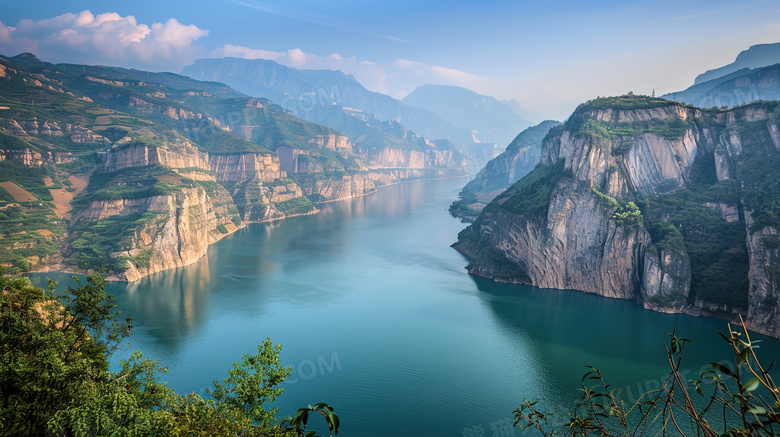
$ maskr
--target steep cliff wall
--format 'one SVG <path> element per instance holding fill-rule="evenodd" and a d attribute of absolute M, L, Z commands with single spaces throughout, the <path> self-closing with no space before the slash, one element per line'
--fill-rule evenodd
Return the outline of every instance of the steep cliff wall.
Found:
<path fill-rule="evenodd" d="M 634 299 L 648 309 L 732 318 L 744 314 L 753 330 L 780 337 L 780 322 L 776 280 L 780 267 L 776 214 L 780 208 L 780 182 L 776 182 L 780 159 L 774 136 L 780 105 L 764 104 L 727 111 L 706 111 L 642 97 L 626 96 L 619 98 L 597 100 L 581 106 L 563 127 L 554 128 L 544 140 L 540 166 L 493 200 L 469 228 L 463 231 L 454 247 L 470 257 L 469 272 L 494 279 L 551 288 L 580 290 L 610 297 Z"/>
<path fill-rule="evenodd" d="M 507 208 L 486 208 L 479 220 L 459 236 L 459 242 L 455 247 L 475 261 L 468 268 L 470 273 L 510 282 L 525 283 L 544 288 L 575 289 L 614 298 L 633 298 L 638 295 L 646 247 L 650 240 L 648 233 L 642 229 L 624 227 L 610 220 L 610 212 L 605 209 L 587 186 L 569 177 L 563 177 L 550 193 L 549 205 L 540 217 L 528 218 L 511 207 L 518 199 L 512 196 L 525 196 L 526 191 L 499 196 L 493 205 L 507 205 Z"/>

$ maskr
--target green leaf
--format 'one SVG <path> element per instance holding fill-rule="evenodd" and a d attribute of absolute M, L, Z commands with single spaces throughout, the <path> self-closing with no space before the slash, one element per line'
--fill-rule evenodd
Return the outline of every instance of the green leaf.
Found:
<path fill-rule="evenodd" d="M 718 363 L 714 362 L 708 362 L 708 364 L 722 373 L 726 375 L 736 379 L 737 377 L 735 373 L 730 369 Z"/>
<path fill-rule="evenodd" d="M 753 391 L 757 389 L 760 385 L 760 382 L 758 378 L 753 378 L 749 380 L 744 384 L 744 388 L 748 391 Z"/>

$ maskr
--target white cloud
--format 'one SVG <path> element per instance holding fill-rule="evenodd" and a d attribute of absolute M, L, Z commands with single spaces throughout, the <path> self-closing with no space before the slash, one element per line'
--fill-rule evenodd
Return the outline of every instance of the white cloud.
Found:
<path fill-rule="evenodd" d="M 164 23 L 142 24 L 133 15 L 123 16 L 112 12 L 95 15 L 86 10 L 77 14 L 69 13 L 54 17 L 38 20 L 23 19 L 13 28 L 0 22 L 0 52 L 10 56 L 28 50 L 44 60 L 54 62 L 82 62 L 98 64 L 111 64 L 152 69 L 169 69 L 177 71 L 184 65 L 203 55 L 202 48 L 194 45 L 195 41 L 208 35 L 208 30 L 201 29 L 194 25 L 185 25 L 172 18 Z"/>
<path fill-rule="evenodd" d="M 388 94 L 397 98 L 402 98 L 419 86 L 425 84 L 437 84 L 461 86 L 469 88 L 482 88 L 488 83 L 488 79 L 465 72 L 457 70 L 404 59 L 400 59 L 390 63 L 381 64 L 366 60 L 359 60 L 355 57 L 346 57 L 336 53 L 325 56 L 309 54 L 298 48 L 282 52 L 277 52 L 232 45 L 228 44 L 212 52 L 211 57 L 234 57 L 250 59 L 268 59 L 289 67 L 301 69 L 322 69 L 339 70 L 344 73 L 354 75 L 359 82 L 371 90 Z"/>

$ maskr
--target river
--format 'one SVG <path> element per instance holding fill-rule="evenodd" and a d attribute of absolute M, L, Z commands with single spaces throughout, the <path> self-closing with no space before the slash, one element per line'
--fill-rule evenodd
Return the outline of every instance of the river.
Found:
<path fill-rule="evenodd" d="M 276 403 L 280 418 L 305 405 L 323 401 L 334 407 L 341 420 L 340 436 L 487 436 L 524 435 L 519 429 L 506 429 L 523 398 L 538 398 L 562 420 L 579 397 L 578 389 L 586 364 L 601 368 L 614 385 L 625 386 L 628 399 L 661 384 L 666 368 L 664 346 L 672 329 L 695 342 L 688 348 L 685 368 L 692 378 L 705 362 L 728 359 L 727 346 L 715 331 L 726 331 L 725 321 L 648 312 L 631 302 L 607 299 L 582 293 L 494 283 L 465 273 L 466 259 L 450 247 L 465 225 L 450 216 L 446 209 L 466 181 L 452 179 L 417 182 L 386 187 L 367 197 L 319 206 L 322 213 L 268 224 L 250 225 L 210 247 L 207 255 L 193 265 L 154 275 L 132 284 L 110 283 L 109 292 L 118 296 L 120 309 L 140 323 L 129 340 L 131 347 L 169 367 L 164 379 L 177 393 L 197 392 L 203 395 L 214 379 L 225 378 L 228 368 L 245 353 L 253 353 L 266 336 L 283 345 L 281 361 L 294 369 Z M 765 340 L 762 349 L 766 362 L 780 358 L 780 342 L 755 335 Z M 67 283 L 67 275 L 46 274 L 62 282 Z M 36 284 L 44 285 L 44 275 L 32 275 Z"/>

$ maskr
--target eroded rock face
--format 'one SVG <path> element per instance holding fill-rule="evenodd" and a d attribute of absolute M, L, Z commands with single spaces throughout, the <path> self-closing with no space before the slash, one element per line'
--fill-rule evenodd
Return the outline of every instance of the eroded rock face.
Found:
<path fill-rule="evenodd" d="M 523 283 L 543 288 L 574 289 L 609 297 L 634 299 L 639 296 L 644 263 L 645 248 L 650 241 L 649 234 L 642 229 L 628 229 L 608 219 L 612 213 L 604 208 L 589 188 L 572 179 L 566 179 L 557 184 L 545 218 L 529 219 L 501 210 L 485 212 L 472 227 L 483 239 L 477 244 L 460 241 L 454 246 L 472 260 L 468 272 L 481 276 L 494 277 L 500 268 L 489 256 L 485 256 L 485 249 L 496 250 L 524 273 L 509 281 Z M 502 195 L 494 201 L 502 202 Z"/>
<path fill-rule="evenodd" d="M 209 156 L 209 165 L 210 169 L 216 176 L 217 181 L 241 181 L 257 179 L 260 180 L 272 180 L 286 175 L 281 171 L 278 158 L 271 155 L 252 154 L 247 153 L 236 155 L 213 155 Z"/>
<path fill-rule="evenodd" d="M 747 320 L 749 327 L 765 334 L 780 338 L 780 292 L 777 288 L 778 275 L 780 271 L 780 233 L 776 228 L 768 226 L 752 234 L 748 233 L 748 249 L 750 257 L 750 268 L 749 273 L 750 283 L 749 308 Z M 750 213 L 746 213 L 746 225 L 749 227 L 753 225 L 753 220 Z"/>
<path fill-rule="evenodd" d="M 4 159 L 17 162 L 18 163 L 28 167 L 41 167 L 44 163 L 43 157 L 39 152 L 35 152 L 28 148 L 23 149 L 14 149 L 1 151 Z"/>
<path fill-rule="evenodd" d="M 711 315 L 732 319 L 742 313 L 751 328 L 759 332 L 780 337 L 780 292 L 776 291 L 780 260 L 780 236 L 773 225 L 757 229 L 750 217 L 751 204 L 741 198 L 701 201 L 701 207 L 715 212 L 724 223 L 746 222 L 750 288 L 746 311 L 739 303 L 724 303 L 691 293 L 692 277 L 691 259 L 681 246 L 656 247 L 651 235 L 640 223 L 628 221 L 618 214 L 628 200 L 658 198 L 685 189 L 694 189 L 701 174 L 710 174 L 719 181 L 734 179 L 740 197 L 756 179 L 746 179 L 757 159 L 774 159 L 778 151 L 778 129 L 770 115 L 773 109 L 746 107 L 724 112 L 705 112 L 685 106 L 666 104 L 650 109 L 591 109 L 576 114 L 562 128 L 551 131 L 544 141 L 541 156 L 541 169 L 560 165 L 565 171 L 546 182 L 551 191 L 541 213 L 533 212 L 528 201 L 518 202 L 519 192 L 527 199 L 537 194 L 527 190 L 528 181 L 522 180 L 495 198 L 460 236 L 454 247 L 470 258 L 469 273 L 502 281 L 528 284 L 544 288 L 575 289 L 608 297 L 634 299 L 646 308 L 658 311 Z M 692 175 L 693 166 L 702 160 L 696 177 Z"/>
<path fill-rule="evenodd" d="M 278 158 L 269 154 L 258 154 L 250 153 L 223 155 L 213 154 L 202 151 L 190 143 L 183 142 L 169 145 L 168 147 L 156 147 L 143 144 L 134 144 L 122 147 L 116 147 L 102 154 L 103 171 L 113 172 L 132 167 L 142 167 L 150 165 L 158 165 L 176 169 L 196 168 L 214 173 L 215 180 L 222 182 L 237 182 L 255 179 L 262 180 L 271 180 L 285 176 L 280 167 Z"/>

